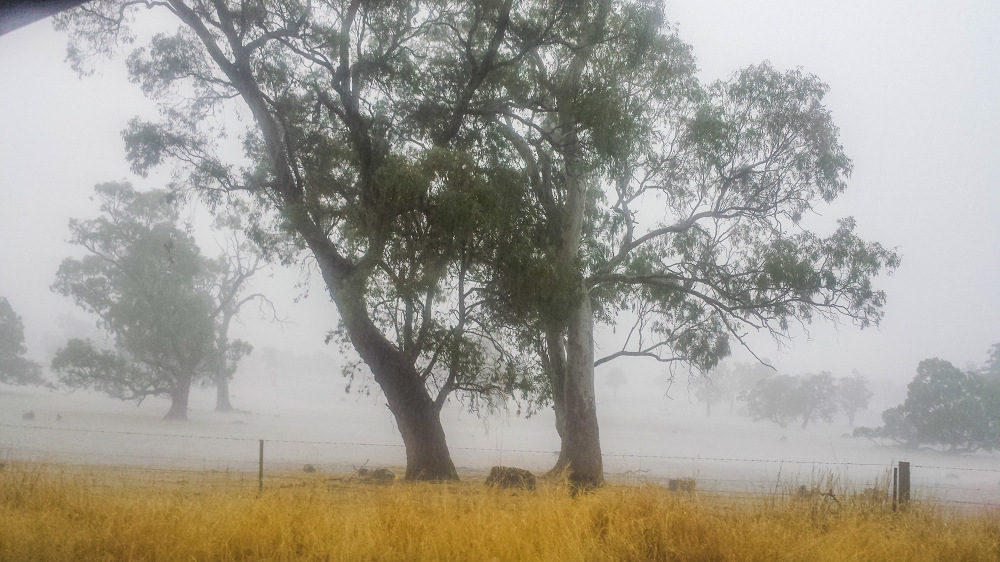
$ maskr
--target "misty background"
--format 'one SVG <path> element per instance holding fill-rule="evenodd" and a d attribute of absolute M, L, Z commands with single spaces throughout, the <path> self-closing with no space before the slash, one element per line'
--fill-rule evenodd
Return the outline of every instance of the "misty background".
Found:
<path fill-rule="evenodd" d="M 838 378 L 856 370 L 870 379 L 875 395 L 869 410 L 858 415 L 857 425 L 877 425 L 882 409 L 902 402 L 919 360 L 938 356 L 960 367 L 984 362 L 988 347 L 1000 340 L 1000 95 L 1000 4 L 992 2 L 758 2 L 690 1 L 668 3 L 668 17 L 695 51 L 703 82 L 723 78 L 742 67 L 768 59 L 778 69 L 803 68 L 831 86 L 826 101 L 855 169 L 844 194 L 803 223 L 821 235 L 833 231 L 837 217 L 855 216 L 860 237 L 899 249 L 904 261 L 894 275 L 875 280 L 888 294 L 885 319 L 877 329 L 819 322 L 795 331 L 794 339 L 779 348 L 766 333 L 749 337 L 752 350 L 786 374 L 830 371 Z M 46 365 L 65 340 L 94 332 L 93 319 L 50 290 L 60 261 L 81 251 L 67 243 L 69 218 L 96 217 L 98 204 L 90 199 L 96 183 L 126 179 L 142 190 L 164 187 L 171 179 L 167 170 L 142 178 L 129 172 L 120 132 L 135 115 L 155 116 L 156 109 L 127 78 L 121 60 L 99 65 L 95 76 L 80 79 L 64 60 L 67 39 L 44 20 L 0 37 L 0 290 L 24 321 L 28 357 Z M 345 394 L 340 368 L 348 360 L 337 346 L 323 343 L 327 332 L 337 326 L 337 311 L 307 260 L 302 268 L 275 267 L 253 280 L 253 290 L 269 295 L 285 323 L 264 322 L 251 306 L 230 332 L 255 346 L 232 382 L 233 405 L 256 415 L 227 429 L 248 437 L 303 435 L 312 438 L 398 443 L 391 416 L 377 392 Z M 687 372 L 677 372 L 673 387 L 663 366 L 652 361 L 621 359 L 597 369 L 598 412 L 608 455 L 633 453 L 655 447 L 676 453 L 800 456 L 817 459 L 843 458 L 845 420 L 805 432 L 738 420 L 723 409 L 709 421 L 686 386 Z M 460 448 L 559 449 L 549 410 L 527 420 L 512 412 L 479 420 L 453 403 L 442 415 L 458 466 L 492 462 Z M 81 412 L 109 412 L 94 425 L 159 424 L 167 401 L 152 399 L 142 405 L 140 423 L 134 406 L 99 395 L 19 389 L 7 407 L 32 408 L 43 418 L 76 406 Z M 205 255 L 218 254 L 207 211 L 196 204 L 187 214 Z M 210 430 L 214 390 L 193 390 L 191 431 Z M 607 328 L 598 334 L 598 355 L 614 352 L 626 330 Z M 608 470 L 636 470 L 635 462 L 608 460 Z M 774 443 L 786 436 L 782 451 L 761 452 L 759 443 Z M 753 361 L 749 352 L 735 346 L 732 361 Z M 390 463 L 402 450 L 384 450 L 383 462 Z M 370 450 L 347 454 L 362 463 Z M 856 439 L 850 451 L 874 446 Z M 299 452 L 291 456 L 307 460 L 321 454 Z M 526 464 L 552 464 L 528 455 Z M 698 435 L 715 434 L 712 444 Z M 20 410 L 3 417 L 19 420 Z"/>

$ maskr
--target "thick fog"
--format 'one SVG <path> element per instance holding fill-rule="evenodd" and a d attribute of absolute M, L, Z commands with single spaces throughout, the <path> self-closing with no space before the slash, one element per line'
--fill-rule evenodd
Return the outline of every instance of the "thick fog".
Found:
<path fill-rule="evenodd" d="M 960 366 L 983 363 L 988 347 L 1000 340 L 1000 75 L 1000 4 L 993 2 L 761 2 L 700 0 L 668 3 L 668 15 L 694 50 L 704 82 L 722 78 L 741 67 L 767 60 L 780 69 L 803 68 L 831 86 L 826 100 L 855 169 L 844 194 L 804 223 L 825 235 L 840 217 L 855 216 L 862 237 L 899 249 L 903 263 L 891 277 L 879 277 L 875 284 L 889 294 L 881 327 L 864 329 L 817 320 L 779 347 L 765 334 L 750 334 L 749 345 L 784 374 L 830 371 L 839 378 L 856 370 L 870 379 L 875 395 L 869 410 L 859 414 L 858 425 L 878 425 L 880 411 L 900 402 L 920 360 L 936 356 Z M 69 218 L 95 217 L 98 205 L 90 199 L 96 183 L 126 179 L 140 189 L 162 188 L 170 180 L 168 170 L 144 179 L 129 172 L 120 133 L 131 116 L 155 114 L 155 108 L 127 78 L 121 58 L 98 66 L 96 75 L 79 79 L 64 60 L 67 40 L 45 20 L 0 37 L 0 292 L 24 320 L 28 356 L 46 366 L 65 339 L 93 332 L 93 319 L 49 289 L 60 261 L 81 251 L 67 243 Z M 213 390 L 195 391 L 190 422 L 185 426 L 160 421 L 168 402 L 151 398 L 139 408 L 98 395 L 0 386 L 0 424 L 17 424 L 29 409 L 41 425 L 74 423 L 87 428 L 230 435 L 239 437 L 399 445 L 392 419 L 377 392 L 345 394 L 340 368 L 348 359 L 323 339 L 337 323 L 336 311 L 315 271 L 276 267 L 254 282 L 254 290 L 270 295 L 284 323 L 266 322 L 251 309 L 231 331 L 256 347 L 232 380 L 233 404 L 250 414 L 220 417 L 212 412 Z M 746 465 L 620 456 L 633 455 L 881 463 L 910 456 L 925 464 L 941 464 L 930 452 L 907 453 L 841 436 L 851 431 L 844 418 L 806 430 L 750 420 L 722 408 L 710 419 L 687 388 L 687 372 L 677 371 L 672 386 L 663 365 L 643 360 L 623 360 L 598 368 L 596 386 L 607 471 L 773 481 L 783 465 Z M 477 470 L 499 461 L 544 469 L 555 457 L 517 450 L 556 451 L 559 446 L 550 411 L 525 420 L 513 411 L 480 419 L 453 403 L 442 416 L 457 465 Z M 156 444 L 120 437 L 110 440 L 84 436 L 0 428 L 0 447 L 109 454 L 149 448 L 149 456 L 200 458 L 214 469 L 224 459 L 255 460 L 255 442 Z M 402 465 L 401 447 L 288 446 L 283 460 L 347 466 L 366 462 Z M 205 254 L 216 252 L 205 209 L 197 206 L 188 212 Z M 601 328 L 598 355 L 613 351 L 622 334 Z M 996 460 L 980 453 L 946 461 L 981 468 Z M 996 485 L 996 475 L 973 476 L 957 475 L 971 487 Z M 859 467 L 841 475 L 868 478 L 877 471 Z M 733 361 L 751 361 L 750 353 L 735 346 Z M 606 384 L 615 368 L 624 374 L 619 385 Z"/>

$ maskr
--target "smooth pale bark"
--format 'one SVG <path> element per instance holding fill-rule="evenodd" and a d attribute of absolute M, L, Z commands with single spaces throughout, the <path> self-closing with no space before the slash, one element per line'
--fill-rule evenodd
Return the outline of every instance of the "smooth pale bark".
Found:
<path fill-rule="evenodd" d="M 584 293 L 579 304 L 571 314 L 566 340 L 567 374 L 564 383 L 564 433 L 561 444 L 560 459 L 566 463 L 569 481 L 576 487 L 596 487 L 604 484 L 603 465 L 595 398 L 594 371 L 593 315 L 589 294 Z"/>
<path fill-rule="evenodd" d="M 594 377 L 593 313 L 588 286 L 580 280 L 567 320 L 565 340 L 565 373 L 560 385 L 553 388 L 554 403 L 558 403 L 560 392 L 563 409 L 560 456 L 553 471 L 565 472 L 574 487 L 595 487 L 603 484 L 603 465 L 595 400 Z M 580 271 L 579 257 L 587 201 L 588 173 L 585 166 L 573 107 L 583 73 L 592 56 L 593 48 L 606 34 L 605 25 L 610 3 L 606 0 L 598 3 L 594 12 L 587 44 L 577 49 L 570 63 L 560 95 L 560 106 L 564 108 L 557 115 L 559 127 L 554 143 L 562 155 L 566 196 L 561 215 L 561 227 L 555 253 L 555 267 L 561 272 Z M 586 3 L 580 3 L 580 21 L 586 21 L 590 13 Z"/>
<path fill-rule="evenodd" d="M 163 419 L 180 420 L 187 420 L 187 413 L 192 376 L 188 374 L 179 377 L 174 387 L 170 392 L 171 402 L 171 407 Z"/>
<path fill-rule="evenodd" d="M 229 384 L 229 378 L 228 374 L 224 372 L 216 373 L 214 380 L 217 392 L 217 397 L 215 410 L 219 412 L 232 412 L 234 409 L 230 401 Z M 217 340 L 217 348 L 224 358 L 227 356 L 228 338 L 228 331 L 235 312 L 227 307 L 222 310 L 223 318 L 219 330 L 219 334 Z M 223 372 L 225 369 L 225 365 L 223 365 Z"/>

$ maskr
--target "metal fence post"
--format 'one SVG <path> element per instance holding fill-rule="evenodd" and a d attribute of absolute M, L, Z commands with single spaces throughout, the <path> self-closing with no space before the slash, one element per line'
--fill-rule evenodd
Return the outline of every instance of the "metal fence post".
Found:
<path fill-rule="evenodd" d="M 258 494 L 262 493 L 263 488 L 264 458 L 264 441 L 262 438 L 259 442 L 259 472 L 258 477 L 259 485 Z"/>

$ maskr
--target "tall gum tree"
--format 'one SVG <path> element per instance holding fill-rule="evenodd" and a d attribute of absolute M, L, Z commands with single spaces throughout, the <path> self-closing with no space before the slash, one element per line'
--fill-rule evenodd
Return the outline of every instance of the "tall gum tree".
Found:
<path fill-rule="evenodd" d="M 824 238 L 801 227 L 800 219 L 822 202 L 830 202 L 844 190 L 851 166 L 838 141 L 837 130 L 821 100 L 828 87 L 814 77 L 798 71 L 782 72 L 765 63 L 736 72 L 731 79 L 701 86 L 696 79 L 693 54 L 665 21 L 662 7 L 646 3 L 582 3 L 576 39 L 538 47 L 509 91 L 524 94 L 495 114 L 513 155 L 520 159 L 534 189 L 544 252 L 515 254 L 522 260 L 496 269 L 502 285 L 535 291 L 523 301 L 522 320 L 536 327 L 539 354 L 545 360 L 562 448 L 554 472 L 569 471 L 571 481 L 582 486 L 599 485 L 603 479 L 594 395 L 594 366 L 623 356 L 642 357 L 709 370 L 730 352 L 730 341 L 744 344 L 747 330 L 764 330 L 780 340 L 788 337 L 790 324 L 811 322 L 815 317 L 848 318 L 863 327 L 879 322 L 886 294 L 872 287 L 872 278 L 899 265 L 896 253 L 857 236 L 853 219 L 842 219 L 833 233 Z M 613 324 L 623 318 L 635 323 L 623 348 L 599 359 L 593 355 L 594 321 Z M 555 281 L 526 284 L 522 276 L 547 271 Z M 552 262 L 552 267 L 529 263 L 532 259 Z"/>
<path fill-rule="evenodd" d="M 221 204 L 239 196 L 253 205 L 251 228 L 261 243 L 288 234 L 312 255 L 340 314 L 340 331 L 370 370 L 386 398 L 407 450 L 406 479 L 456 479 L 439 412 L 450 393 L 496 393 L 510 388 L 530 364 L 502 327 L 483 316 L 475 263 L 501 245 L 480 223 L 456 221 L 451 202 L 466 201 L 465 209 L 483 208 L 488 216 L 509 218 L 503 232 L 512 233 L 520 199 L 466 178 L 470 169 L 465 158 L 490 137 L 484 118 L 497 97 L 497 82 L 548 36 L 565 15 L 563 3 L 514 2 L 230 2 L 211 0 L 149 2 L 113 0 L 92 2 L 56 20 L 71 33 L 70 61 L 83 73 L 94 56 L 109 55 L 134 39 L 129 22 L 148 6 L 165 12 L 181 25 L 176 33 L 155 35 L 147 46 L 134 49 L 128 59 L 129 73 L 148 95 L 161 102 L 162 119 L 154 123 L 135 119 L 124 133 L 129 160 L 138 173 L 170 160 L 185 170 L 184 185 Z M 250 122 L 245 139 L 246 161 L 226 162 L 217 154 L 218 141 L 225 135 L 223 115 L 230 100 L 235 100 Z M 472 175 L 504 182 L 503 163 L 484 156 L 473 161 L 498 173 Z"/>

